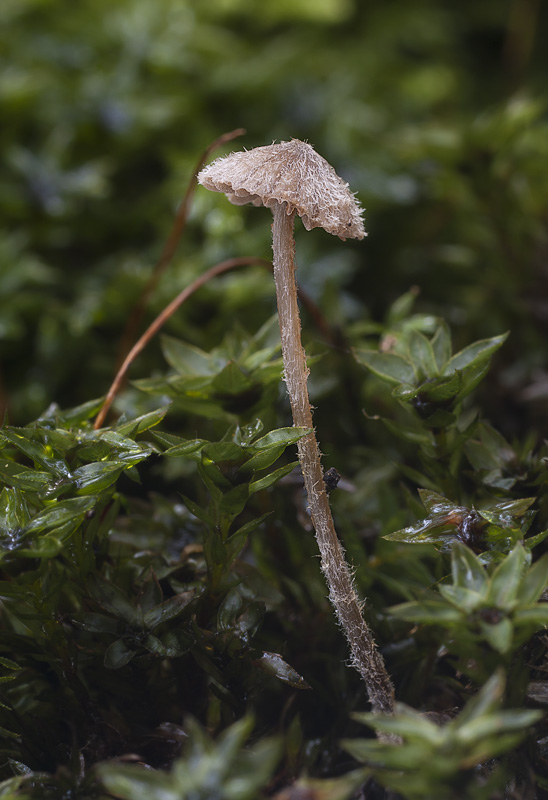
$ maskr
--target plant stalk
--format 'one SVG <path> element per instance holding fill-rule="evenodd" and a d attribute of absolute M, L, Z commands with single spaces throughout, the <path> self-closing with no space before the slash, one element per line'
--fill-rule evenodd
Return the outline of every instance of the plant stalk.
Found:
<path fill-rule="evenodd" d="M 362 614 L 362 608 L 354 587 L 350 568 L 346 561 L 343 548 L 337 536 L 324 483 L 319 446 L 314 431 L 298 441 L 298 452 L 312 520 L 321 557 L 321 567 L 327 582 L 331 602 L 349 643 L 353 665 L 364 680 L 373 712 L 393 714 L 394 702 L 394 689 L 370 630 Z M 273 209 L 273 261 L 285 378 L 292 411 L 294 426 L 314 429 L 307 387 L 308 368 L 302 342 L 295 273 L 294 213 L 287 214 L 286 204 L 277 203 Z"/>
<path fill-rule="evenodd" d="M 202 274 L 188 286 L 173 300 L 162 311 L 149 326 L 133 346 L 125 358 L 118 370 L 95 421 L 94 428 L 96 430 L 102 427 L 113 402 L 122 387 L 129 369 L 135 359 L 167 321 L 184 302 L 196 291 L 213 278 L 237 267 L 255 264 L 271 265 L 263 259 L 251 257 L 230 259 L 219 263 Z"/>

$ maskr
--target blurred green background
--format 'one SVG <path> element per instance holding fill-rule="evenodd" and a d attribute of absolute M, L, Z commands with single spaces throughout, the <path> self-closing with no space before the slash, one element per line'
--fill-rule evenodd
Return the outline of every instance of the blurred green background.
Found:
<path fill-rule="evenodd" d="M 232 150 L 295 137 L 310 141 L 350 184 L 366 208 L 367 241 L 342 243 L 320 231 L 296 230 L 301 283 L 332 325 L 359 332 L 382 319 L 390 302 L 413 286 L 418 286 L 417 309 L 447 318 L 458 346 L 511 329 L 512 334 L 483 389 L 485 411 L 507 436 L 546 424 L 548 285 L 548 127 L 547 123 L 548 9 L 540 0 L 263 0 L 78 0 L 2 0 L 0 7 L 0 225 L 0 398 L 14 424 L 28 423 L 54 401 L 64 408 L 104 394 L 113 376 L 124 326 L 159 256 L 196 161 L 206 146 L 221 133 L 243 125 L 248 135 L 234 142 Z M 221 259 L 243 255 L 270 256 L 270 214 L 262 209 L 232 207 L 222 196 L 198 190 L 177 256 L 152 297 L 143 326 L 194 277 Z M 253 332 L 275 311 L 273 284 L 263 267 L 254 267 L 212 282 L 172 319 L 165 330 L 207 350 L 217 345 L 237 319 Z M 145 377 L 165 368 L 157 342 L 134 365 L 132 377 Z M 317 336 L 305 314 L 308 341 Z"/>

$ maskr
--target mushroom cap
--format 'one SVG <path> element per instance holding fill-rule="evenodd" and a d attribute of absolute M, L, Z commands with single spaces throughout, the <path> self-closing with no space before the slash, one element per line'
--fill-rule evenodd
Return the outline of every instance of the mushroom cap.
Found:
<path fill-rule="evenodd" d="M 294 139 L 290 141 L 261 147 L 246 151 L 239 151 L 215 160 L 198 174 L 198 180 L 206 189 L 225 193 L 231 203 L 238 205 L 250 203 L 256 206 L 262 205 L 272 209 L 278 203 L 286 205 L 288 215 L 295 212 L 300 216 L 306 229 L 320 227 L 344 240 L 348 238 L 362 239 L 366 235 L 363 224 L 361 207 L 345 181 L 338 176 L 332 166 L 307 143 Z"/>

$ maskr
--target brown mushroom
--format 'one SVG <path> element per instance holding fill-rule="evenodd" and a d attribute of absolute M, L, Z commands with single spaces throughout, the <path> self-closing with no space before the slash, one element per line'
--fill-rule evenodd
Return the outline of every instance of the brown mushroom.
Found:
<path fill-rule="evenodd" d="M 347 185 L 333 169 L 309 144 L 296 139 L 236 153 L 216 160 L 199 173 L 198 180 L 207 189 L 225 193 L 232 203 L 262 205 L 272 209 L 273 261 L 285 378 L 295 426 L 309 428 L 313 431 L 298 442 L 298 452 L 312 519 L 321 556 L 321 566 L 326 578 L 333 606 L 349 642 L 353 664 L 365 680 L 373 711 L 389 713 L 393 711 L 394 693 L 390 679 L 362 613 L 342 546 L 336 534 L 324 482 L 320 450 L 315 436 L 307 386 L 308 369 L 302 343 L 295 274 L 293 226 L 295 214 L 299 215 L 308 230 L 318 226 L 341 238 L 363 238 L 365 234 L 360 207 Z"/>
<path fill-rule="evenodd" d="M 207 189 L 225 193 L 230 201 L 237 205 L 251 203 L 256 206 L 262 205 L 274 210 L 281 204 L 285 204 L 285 213 L 290 216 L 294 211 L 300 216 L 306 229 L 320 227 L 344 240 L 348 238 L 362 239 L 366 235 L 359 205 L 345 182 L 336 173 L 332 166 L 307 143 L 294 139 L 290 141 L 233 153 L 227 157 L 219 158 L 199 173 L 198 180 Z"/>

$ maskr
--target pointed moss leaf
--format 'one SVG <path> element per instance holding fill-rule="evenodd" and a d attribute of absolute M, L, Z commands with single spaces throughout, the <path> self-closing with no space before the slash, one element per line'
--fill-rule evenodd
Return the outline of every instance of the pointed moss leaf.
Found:
<path fill-rule="evenodd" d="M 411 384 L 405 383 L 401 383 L 392 390 L 392 396 L 397 399 L 403 402 L 408 402 L 419 396 L 422 387 Z"/>
<path fill-rule="evenodd" d="M 143 642 L 143 647 L 149 652 L 156 655 L 163 656 L 167 655 L 163 642 L 156 636 L 152 634 L 148 634 L 145 638 Z"/>
<path fill-rule="evenodd" d="M 108 669 L 118 669 L 128 664 L 136 654 L 135 650 L 130 648 L 120 639 L 118 639 L 109 646 L 106 651 L 104 657 L 104 666 Z"/>
<path fill-rule="evenodd" d="M 466 770 L 479 766 L 478 765 L 516 748 L 523 739 L 527 732 L 525 730 L 513 733 L 499 733 L 497 736 L 493 735 L 480 740 L 473 744 L 468 745 L 465 757 L 461 759 L 461 769 Z"/>
<path fill-rule="evenodd" d="M 477 427 L 477 434 L 478 438 L 472 439 L 465 443 L 465 449 L 467 456 L 475 469 L 491 471 L 497 469 L 502 469 L 516 458 L 516 454 L 503 436 L 489 425 L 485 423 L 480 423 Z"/>
<path fill-rule="evenodd" d="M 70 523 L 55 531 L 58 536 L 51 533 L 40 537 L 31 545 L 17 550 L 17 556 L 27 558 L 39 558 L 44 559 L 53 558 L 59 554 L 63 549 L 63 537 L 73 531 L 75 526 Z"/>
<path fill-rule="evenodd" d="M 461 388 L 462 384 L 462 374 L 457 372 L 452 375 L 445 377 L 437 378 L 428 383 L 423 383 L 420 387 L 420 393 L 424 398 L 433 403 L 441 403 L 449 401 L 457 395 Z"/>
<path fill-rule="evenodd" d="M 443 544 L 446 540 L 448 534 L 454 535 L 454 531 L 447 529 L 442 529 L 429 518 L 417 522 L 413 525 L 408 527 L 383 536 L 382 538 L 391 541 L 403 542 L 413 544 L 420 543 Z"/>
<path fill-rule="evenodd" d="M 202 452 L 201 460 L 198 465 L 198 471 L 212 496 L 213 502 L 220 502 L 223 492 L 230 491 L 233 484 L 216 463 L 215 463 Z M 233 476 L 237 475 L 237 468 L 232 465 L 228 465 L 232 468 Z"/>
<path fill-rule="evenodd" d="M 145 614 L 143 619 L 143 623 L 146 628 L 151 630 L 160 624 L 176 617 L 182 612 L 195 597 L 195 590 L 191 590 L 182 592 L 154 607 Z"/>
<path fill-rule="evenodd" d="M 204 457 L 210 460 L 216 464 L 227 461 L 238 462 L 243 462 L 246 456 L 246 449 L 232 442 L 215 442 L 204 445 L 202 452 Z"/>
<path fill-rule="evenodd" d="M 498 565 L 490 579 L 490 584 L 485 601 L 497 608 L 504 609 L 510 609 L 515 605 L 526 562 L 526 551 L 519 542 L 506 558 Z"/>
<path fill-rule="evenodd" d="M 250 749 L 244 752 L 224 781 L 223 785 L 227 800 L 255 800 L 263 794 L 263 788 L 269 783 L 280 757 L 282 746 L 278 739 L 266 739 L 258 742 Z M 331 800 L 343 800 L 342 795 L 337 796 L 332 793 Z"/>
<path fill-rule="evenodd" d="M 138 599 L 138 604 L 143 614 L 146 614 L 155 607 L 161 605 L 163 598 L 163 592 L 157 580 L 148 579 L 141 587 Z"/>
<path fill-rule="evenodd" d="M 87 438 L 91 442 L 96 442 L 98 446 L 108 447 L 107 453 L 114 451 L 116 459 L 120 461 L 128 460 L 130 462 L 135 456 L 150 454 L 150 448 L 148 444 L 144 443 L 138 443 L 131 439 L 118 433 L 119 432 L 109 429 L 104 429 L 99 431 L 95 431 Z"/>
<path fill-rule="evenodd" d="M 209 528 L 203 533 L 203 547 L 205 559 L 208 565 L 217 564 L 226 564 L 227 560 L 227 548 L 215 529 Z"/>
<path fill-rule="evenodd" d="M 475 695 L 468 701 L 458 717 L 458 724 L 463 725 L 492 712 L 499 706 L 504 695 L 505 685 L 505 678 L 503 670 L 497 670 L 485 683 L 476 695 Z"/>
<path fill-rule="evenodd" d="M 529 625 L 533 627 L 543 627 L 548 626 L 548 604 L 542 603 L 538 603 L 527 607 L 522 607 L 513 612 L 512 618 L 516 625 Z"/>
<path fill-rule="evenodd" d="M 236 426 L 233 436 L 233 440 L 237 445 L 250 446 L 254 440 L 255 441 L 264 428 L 264 423 L 258 417 L 250 423 L 246 425 Z"/>
<path fill-rule="evenodd" d="M 125 622 L 129 625 L 140 625 L 142 618 L 141 610 L 133 606 L 127 598 L 126 594 L 115 584 L 103 579 L 94 578 L 90 580 L 90 590 L 93 597 L 98 601 L 102 608 L 110 612 Z"/>
<path fill-rule="evenodd" d="M 19 664 L 12 660 L 8 658 L 4 657 L 0 657 L 0 666 L 4 667 L 4 668 L 16 671 L 21 668 Z"/>
<path fill-rule="evenodd" d="M 172 337 L 163 335 L 161 338 L 163 354 L 168 364 L 180 374 L 184 376 L 214 376 L 218 371 L 221 365 L 217 359 L 196 347 L 192 346 Z"/>
<path fill-rule="evenodd" d="M 358 761 L 367 765 L 367 770 L 378 768 L 379 772 L 376 776 L 380 782 L 387 784 L 392 789 L 399 792 L 406 792 L 404 796 L 410 800 L 423 800 L 431 790 L 431 783 L 426 774 L 426 768 L 417 772 L 417 766 L 425 762 L 432 762 L 433 754 L 425 742 L 406 742 L 404 746 L 389 746 L 385 743 L 369 739 L 348 739 L 343 741 L 343 748 Z M 444 772 L 450 771 L 451 765 L 444 753 L 445 759 L 443 767 Z"/>
<path fill-rule="evenodd" d="M 427 488 L 433 490 L 434 484 L 424 473 L 405 464 L 399 464 L 398 466 L 403 474 L 411 479 L 416 484 L 422 488 Z"/>
<path fill-rule="evenodd" d="M 412 289 L 399 296 L 389 307 L 387 315 L 387 323 L 391 326 L 408 318 L 410 315 L 417 298 L 418 290 L 415 288 Z"/>
<path fill-rule="evenodd" d="M 60 410 L 56 409 L 54 412 L 54 419 L 58 426 L 67 425 L 73 426 L 79 423 L 83 423 L 95 416 L 99 411 L 102 406 L 104 401 L 104 397 L 94 399 L 68 410 Z M 40 419 L 44 419 L 43 415 Z"/>
<path fill-rule="evenodd" d="M 476 471 L 492 471 L 500 467 L 500 460 L 498 454 L 488 449 L 482 441 L 467 440 L 464 445 L 466 456 Z"/>
<path fill-rule="evenodd" d="M 450 359 L 452 350 L 451 341 L 451 337 L 449 327 L 445 321 L 440 321 L 440 322 L 430 342 L 432 347 L 438 368 L 438 371 L 441 373 L 447 363 Z"/>
<path fill-rule="evenodd" d="M 116 431 L 121 434 L 134 436 L 155 426 L 161 422 L 169 409 L 169 405 L 166 405 L 153 411 L 149 412 L 134 419 L 120 422 L 116 425 Z"/>
<path fill-rule="evenodd" d="M 189 457 L 193 460 L 200 460 L 202 449 L 208 443 L 207 440 L 197 439 L 183 441 L 182 439 L 178 444 L 170 446 L 163 454 L 169 457 Z"/>
<path fill-rule="evenodd" d="M 253 728 L 253 720 L 250 716 L 246 716 L 231 726 L 222 733 L 215 747 L 218 765 L 217 769 L 220 769 L 219 777 L 222 781 L 223 774 L 226 776 L 227 766 L 236 756 L 250 735 Z M 212 754 L 213 748 L 208 742 L 204 749 Z M 196 732 L 196 724 L 190 728 L 191 735 Z"/>
<path fill-rule="evenodd" d="M 536 500 L 535 496 L 516 500 L 512 500 L 497 504 L 489 508 L 479 510 L 480 515 L 493 524 L 508 528 L 512 528 L 515 524 L 514 519 L 522 517 Z"/>
<path fill-rule="evenodd" d="M 490 714 L 471 720 L 465 724 L 459 725 L 455 732 L 455 738 L 457 742 L 467 745 L 483 741 L 491 736 L 495 738 L 503 733 L 522 730 L 536 723 L 542 716 L 542 712 L 534 710 L 508 710 Z"/>
<path fill-rule="evenodd" d="M 438 746 L 444 737 L 444 730 L 436 724 L 411 708 L 401 703 L 396 703 L 393 715 L 380 715 L 369 712 L 352 714 L 353 718 L 378 731 L 395 734 L 410 742 L 422 742 L 428 745 Z"/>
<path fill-rule="evenodd" d="M 237 621 L 237 630 L 238 634 L 246 643 L 255 636 L 262 624 L 265 613 L 265 603 L 258 601 L 250 603 L 239 617 Z"/>
<path fill-rule="evenodd" d="M 76 527 L 83 519 L 86 512 L 92 508 L 95 502 L 95 498 L 91 497 L 80 497 L 57 502 L 52 506 L 45 509 L 39 513 L 30 521 L 25 530 L 26 533 L 37 533 L 54 530 L 68 523 Z"/>
<path fill-rule="evenodd" d="M 221 630 L 229 630 L 235 623 L 237 618 L 240 613 L 243 606 L 243 598 L 238 590 L 234 588 L 227 593 L 218 610 L 217 615 L 217 621 L 218 625 Z"/>
<path fill-rule="evenodd" d="M 215 393 L 216 398 L 220 395 L 238 395 L 247 392 L 251 389 L 256 386 L 256 382 L 245 372 L 240 365 L 231 361 L 211 380 L 211 386 Z"/>
<path fill-rule="evenodd" d="M 254 442 L 250 449 L 260 451 L 266 448 L 282 444 L 286 447 L 297 442 L 304 436 L 311 432 L 311 429 L 296 426 L 294 427 L 286 427 L 273 430 Z"/>
<path fill-rule="evenodd" d="M 416 330 L 412 330 L 409 335 L 408 343 L 409 357 L 410 362 L 414 365 L 416 371 L 421 375 L 423 380 L 436 377 L 439 374 L 434 352 L 429 339 L 420 332 Z"/>
<path fill-rule="evenodd" d="M 276 364 L 278 375 L 281 374 L 283 364 L 281 357 L 273 361 L 273 357 L 280 351 L 281 344 L 276 344 L 268 347 L 262 348 L 251 353 L 244 353 L 241 358 L 242 363 L 249 372 L 257 370 L 258 371 L 263 367 L 270 367 Z"/>
<path fill-rule="evenodd" d="M 468 614 L 481 606 L 484 600 L 483 595 L 471 589 L 461 586 L 457 586 L 441 584 L 438 588 L 441 595 L 453 605 L 457 608 Z"/>
<path fill-rule="evenodd" d="M 247 541 L 248 535 L 248 527 L 257 521 L 253 520 L 252 522 L 231 534 L 225 544 L 226 550 L 226 564 L 230 565 L 243 549 Z"/>
<path fill-rule="evenodd" d="M 59 477 L 67 477 L 69 474 L 69 469 L 67 464 L 63 458 L 56 458 L 51 455 L 47 447 L 42 442 L 34 440 L 40 435 L 40 432 L 30 428 L 4 428 L 0 433 L 0 442 L 6 441 L 13 445 L 21 452 L 44 469 Z"/>
<path fill-rule="evenodd" d="M 220 503 L 221 512 L 234 517 L 242 512 L 250 495 L 250 489 L 248 484 L 241 484 L 224 493 Z"/>
<path fill-rule="evenodd" d="M 141 798 L 147 798 L 147 800 L 179 800 L 183 796 L 173 784 L 173 780 L 168 773 L 159 774 L 155 771 L 153 773 L 143 767 L 120 765 L 113 766 L 107 762 L 101 765 L 100 773 L 102 782 L 112 797 L 121 798 L 121 800 L 137 800 Z"/>
<path fill-rule="evenodd" d="M 254 370 L 254 376 L 259 383 L 263 386 L 266 386 L 279 383 L 282 379 L 283 375 L 283 363 L 281 358 L 265 364 L 262 364 Z M 312 364 L 316 359 L 307 356 L 307 364 Z"/>
<path fill-rule="evenodd" d="M 383 538 L 393 541 L 402 541 L 411 543 L 420 542 L 442 543 L 446 542 L 448 536 L 454 537 L 456 533 L 456 525 L 463 515 L 468 513 L 468 509 L 460 507 L 449 501 L 442 494 L 426 489 L 420 488 L 418 491 L 421 499 L 429 515 L 425 518 L 406 528 L 384 536 Z"/>
<path fill-rule="evenodd" d="M 437 408 L 430 414 L 424 418 L 423 423 L 430 428 L 435 429 L 440 429 L 445 428 L 454 423 L 457 417 L 452 413 L 443 409 Z"/>
<path fill-rule="evenodd" d="M 131 384 L 141 391 L 151 393 L 156 395 L 160 394 L 168 397 L 177 398 L 178 409 L 188 411 L 206 417 L 223 417 L 224 413 L 219 402 L 213 399 L 210 392 L 210 378 L 181 378 L 171 377 L 167 379 L 148 379 L 131 381 Z"/>
<path fill-rule="evenodd" d="M 267 448 L 253 456 L 239 468 L 242 475 L 250 475 L 254 472 L 266 469 L 278 460 L 278 458 L 282 455 L 286 448 L 286 445 L 282 444 L 276 446 L 272 446 Z"/>
<path fill-rule="evenodd" d="M 288 664 L 283 659 L 279 654 L 265 651 L 259 659 L 255 662 L 257 666 L 266 672 L 270 673 L 283 682 L 288 684 L 294 688 L 303 689 L 309 689 L 311 688 L 300 674 Z"/>
<path fill-rule="evenodd" d="M 99 462 L 85 465 L 75 470 L 71 476 L 75 486 L 78 495 L 83 495 L 98 494 L 116 482 L 121 473 L 126 469 L 126 465 L 118 462 Z M 138 459 L 143 460 L 144 456 Z"/>
<path fill-rule="evenodd" d="M 353 348 L 353 352 L 354 356 L 359 363 L 371 370 L 374 374 L 392 384 L 412 384 L 416 383 L 416 374 L 412 363 L 407 359 L 399 355 L 392 353 L 381 353 L 377 351 L 357 348 Z"/>
<path fill-rule="evenodd" d="M 445 515 L 453 511 L 461 511 L 460 507 L 450 501 L 443 495 L 439 493 L 425 489 L 419 488 L 418 493 L 423 504 L 427 511 L 432 515 Z"/>
<path fill-rule="evenodd" d="M 548 536 L 548 529 L 540 533 L 533 536 L 529 537 L 525 540 L 524 545 L 530 550 L 545 540 Z"/>
<path fill-rule="evenodd" d="M 256 441 L 248 448 L 250 453 L 254 454 L 242 467 L 242 471 L 245 474 L 267 468 L 276 461 L 289 445 L 295 444 L 304 436 L 311 432 L 311 429 L 295 427 L 288 427 L 275 430 L 267 434 Z"/>
<path fill-rule="evenodd" d="M 538 600 L 546 586 L 548 581 L 548 554 L 544 554 L 527 572 L 523 578 L 519 587 L 517 597 L 519 605 L 528 605 L 534 603 Z"/>
<path fill-rule="evenodd" d="M 278 313 L 273 313 L 252 337 L 252 341 L 255 346 L 265 346 L 274 340 L 277 344 L 279 349 L 281 346 L 279 343 L 279 332 Z"/>
<path fill-rule="evenodd" d="M 182 630 L 180 627 L 174 630 L 170 630 L 162 636 L 162 641 L 165 651 L 166 656 L 172 658 L 177 658 L 186 654 L 193 646 L 195 642 L 194 638 L 186 631 Z"/>
<path fill-rule="evenodd" d="M 0 727 L 0 738 L 14 739 L 15 740 L 20 739 L 21 734 L 9 730 L 1 726 Z M 16 794 L 8 792 L 5 800 L 16 800 L 16 798 L 20 798 L 20 800 L 31 800 L 30 795 L 21 795 L 18 791 Z M 0 783 L 0 797 L 4 796 L 2 790 L 2 786 Z M 2 704 L 3 707 L 9 709 L 9 707 Z"/>
<path fill-rule="evenodd" d="M 168 448 L 182 444 L 186 444 L 189 440 L 171 433 L 169 433 L 162 431 L 152 431 L 152 435 L 155 440 L 165 447 Z"/>
<path fill-rule="evenodd" d="M 447 375 L 456 370 L 460 370 L 477 366 L 484 363 L 488 359 L 500 348 L 508 336 L 507 333 L 487 339 L 480 340 L 472 344 L 457 353 L 450 359 L 445 368 L 444 373 Z"/>
<path fill-rule="evenodd" d="M 442 601 L 432 600 L 425 600 L 423 601 L 413 601 L 390 607 L 389 610 L 390 615 L 402 619 L 412 622 L 427 624 L 438 624 L 442 626 L 449 624 L 455 624 L 463 620 L 461 612 L 447 603 Z"/>
<path fill-rule="evenodd" d="M 409 427 L 403 428 L 400 423 L 394 423 L 387 418 L 383 418 L 383 423 L 396 437 L 401 438 L 420 446 L 432 447 L 436 443 L 432 432 L 424 429 L 424 425 L 419 425 L 418 419 L 415 425 L 412 418 L 411 418 Z"/>
<path fill-rule="evenodd" d="M 221 686 L 223 686 L 224 680 L 223 672 L 218 668 L 210 657 L 204 650 L 200 643 L 203 645 L 203 636 L 197 631 L 196 639 L 197 643 L 191 650 L 192 656 L 203 671 L 210 676 Z"/>
<path fill-rule="evenodd" d="M 517 479 L 513 477 L 504 478 L 500 469 L 496 469 L 488 472 L 479 473 L 478 477 L 479 477 L 484 485 L 491 487 L 495 489 L 500 489 L 506 492 L 510 490 L 515 486 Z"/>
<path fill-rule="evenodd" d="M 116 619 L 98 613 L 88 612 L 80 620 L 74 619 L 73 623 L 84 630 L 90 632 L 116 634 L 118 630 L 118 623 Z"/>
<path fill-rule="evenodd" d="M 517 528 L 516 518 L 525 517 L 525 520 L 520 524 L 523 528 L 523 522 L 528 523 L 525 531 L 529 527 L 532 517 L 528 521 L 527 516 L 527 512 L 530 506 L 534 503 L 536 498 L 532 497 L 526 497 L 519 500 L 513 500 L 498 504 L 489 508 L 478 509 L 481 516 L 489 522 L 509 531 Z"/>
<path fill-rule="evenodd" d="M 183 500 L 185 505 L 191 513 L 194 516 L 205 524 L 209 526 L 214 526 L 214 520 L 211 514 L 205 509 L 200 506 L 192 500 L 186 496 L 182 495 Z"/>
<path fill-rule="evenodd" d="M 502 654 L 509 652 L 511 648 L 513 636 L 513 625 L 509 618 L 504 618 L 495 623 L 480 622 L 480 626 L 484 637 L 487 642 L 493 649 Z"/>
<path fill-rule="evenodd" d="M 233 532 L 228 540 L 229 544 L 233 537 L 238 536 L 245 538 L 260 526 L 264 520 L 271 516 L 273 512 L 269 511 L 259 517 L 252 520 L 248 522 L 241 527 L 237 531 Z"/>
<path fill-rule="evenodd" d="M 452 554 L 452 576 L 454 585 L 479 592 L 486 588 L 487 584 L 487 575 L 483 566 L 472 550 L 456 540 L 453 545 Z"/>
<path fill-rule="evenodd" d="M 8 486 L 32 492 L 39 492 L 48 486 L 52 479 L 51 473 L 26 468 L 15 462 L 8 462 L 0 460 L 0 480 Z"/>
<path fill-rule="evenodd" d="M 470 394 L 475 389 L 488 373 L 490 365 L 489 359 L 487 360 L 471 366 L 461 372 L 461 377 L 462 381 L 460 390 L 456 396 L 454 402 L 460 402 Z"/>
<path fill-rule="evenodd" d="M 15 547 L 21 538 L 25 527 L 30 520 L 33 510 L 27 503 L 24 492 L 16 488 L 9 488 L 5 487 L 0 494 L 0 533 L 6 537 L 5 546 L 9 548 Z"/>
<path fill-rule="evenodd" d="M 259 479 L 254 481 L 249 484 L 249 493 L 250 495 L 262 490 L 268 488 L 276 483 L 284 477 L 289 474 L 299 465 L 298 462 L 293 462 L 277 469 L 265 476 Z"/>
<path fill-rule="evenodd" d="M 133 466 L 124 470 L 124 473 L 127 478 L 136 484 L 141 485 L 141 480 L 139 472 L 135 466 Z"/>

